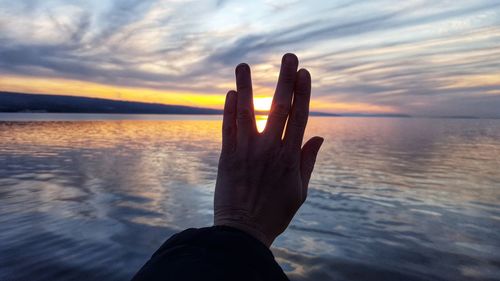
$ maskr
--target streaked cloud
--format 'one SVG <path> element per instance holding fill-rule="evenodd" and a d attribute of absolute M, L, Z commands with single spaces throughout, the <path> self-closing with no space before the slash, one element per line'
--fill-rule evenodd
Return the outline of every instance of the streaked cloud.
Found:
<path fill-rule="evenodd" d="M 414 114 L 499 116 L 500 110 L 500 1 L 390 1 L 386 0 L 366 1 L 169 1 L 156 0 L 135 1 L 66 1 L 0 0 L 0 89 L 73 94 L 142 100 L 219 107 L 227 89 L 234 87 L 233 67 L 243 61 L 252 64 L 256 96 L 272 96 L 281 55 L 286 52 L 298 53 L 302 65 L 312 71 L 314 92 L 313 107 L 318 110 L 334 112 L 397 112 Z M 44 88 L 43 83 L 54 85 Z"/>

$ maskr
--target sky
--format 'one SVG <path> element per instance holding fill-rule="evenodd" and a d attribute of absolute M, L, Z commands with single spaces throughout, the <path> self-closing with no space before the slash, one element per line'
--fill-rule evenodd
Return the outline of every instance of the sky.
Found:
<path fill-rule="evenodd" d="M 0 0 L 0 90 L 33 93 L 59 94 L 218 108 L 222 108 L 226 92 L 234 87 L 234 67 L 241 62 L 247 62 L 252 68 L 255 96 L 259 107 L 266 107 L 273 95 L 282 54 L 289 52 L 297 54 L 301 66 L 310 70 L 313 79 L 312 110 L 335 113 L 400 113 L 418 115 L 500 116 L 500 0 L 390 1 L 386 0 L 354 1 L 323 0 L 241 1 L 86 0 Z"/>

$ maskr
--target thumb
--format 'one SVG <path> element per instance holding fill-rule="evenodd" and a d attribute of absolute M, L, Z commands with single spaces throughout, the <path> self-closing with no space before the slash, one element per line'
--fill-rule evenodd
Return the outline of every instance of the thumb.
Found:
<path fill-rule="evenodd" d="M 301 153 L 300 169 L 302 182 L 302 188 L 303 200 L 305 200 L 307 193 L 308 184 L 313 170 L 315 165 L 316 157 L 322 144 L 324 140 L 322 137 L 315 136 L 306 142 L 303 147 Z"/>

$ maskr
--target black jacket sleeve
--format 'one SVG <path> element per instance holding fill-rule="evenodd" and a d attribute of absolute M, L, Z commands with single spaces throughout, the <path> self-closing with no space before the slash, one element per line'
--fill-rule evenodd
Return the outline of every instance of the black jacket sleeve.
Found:
<path fill-rule="evenodd" d="M 279 281 L 288 279 L 275 260 L 271 251 L 258 240 L 243 232 L 234 228 L 223 226 L 210 227 L 197 229 L 191 228 L 174 235 L 163 244 L 133 278 L 132 281 L 156 280 L 160 281 L 181 280 L 191 281 L 198 280 L 216 280 L 220 281 L 231 280 L 253 281 L 268 280 Z"/>

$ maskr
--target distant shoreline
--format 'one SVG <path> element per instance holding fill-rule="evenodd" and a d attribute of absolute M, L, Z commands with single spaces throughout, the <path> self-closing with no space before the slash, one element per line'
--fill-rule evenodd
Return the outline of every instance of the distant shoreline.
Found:
<path fill-rule="evenodd" d="M 199 115 L 221 115 L 224 110 L 207 108 L 177 105 L 173 105 L 114 100 L 73 96 L 34 94 L 26 93 L 4 92 L 0 91 L 0 112 L 5 113 L 39 113 L 84 114 L 154 114 Z M 311 112 L 310 116 L 338 116 L 338 114 L 319 112 Z M 264 115 L 268 112 L 258 112 Z"/>
<path fill-rule="evenodd" d="M 204 120 L 208 121 L 213 120 L 222 120 L 222 114 L 134 114 L 112 113 L 38 113 L 16 112 L 0 112 L 0 122 L 62 122 L 95 121 L 166 121 L 185 120 L 187 121 Z M 345 115 L 327 116 L 320 115 L 318 116 L 311 116 L 317 118 L 365 118 L 414 119 L 445 119 L 452 120 L 486 120 L 490 119 L 495 120 L 499 120 L 500 118 L 486 118 L 450 117 L 438 117 L 416 116 L 405 117 L 385 116 L 343 116 Z M 260 117 L 265 115 L 256 115 Z"/>
<path fill-rule="evenodd" d="M 100 115 L 141 115 L 145 116 L 150 115 L 222 115 L 223 111 L 219 109 L 215 109 L 189 106 L 135 102 L 73 96 L 53 95 L 22 93 L 0 91 L 0 114 L 77 114 Z M 378 114 L 360 113 L 334 113 L 318 112 L 312 111 L 309 116 L 322 117 L 354 117 L 377 118 L 422 118 L 445 119 L 500 119 L 500 117 L 457 116 L 451 115 L 435 116 L 413 115 L 397 113 L 382 113 Z M 260 111 L 256 115 L 267 115 L 268 112 Z M 105 118 L 108 120 L 113 118 Z"/>

